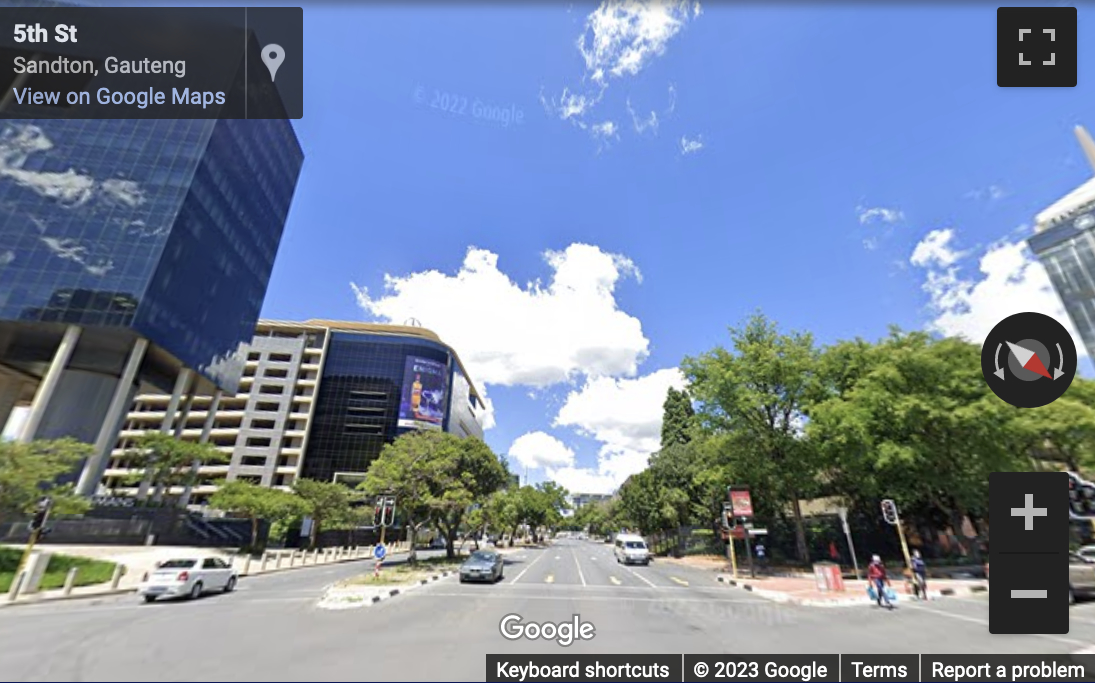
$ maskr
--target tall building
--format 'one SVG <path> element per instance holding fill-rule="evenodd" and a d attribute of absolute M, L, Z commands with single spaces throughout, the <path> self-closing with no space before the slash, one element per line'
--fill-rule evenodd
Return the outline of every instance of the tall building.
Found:
<path fill-rule="evenodd" d="M 357 484 L 384 445 L 403 433 L 417 429 L 435 429 L 481 438 L 484 404 L 455 351 L 431 331 L 418 327 L 317 320 L 298 322 L 260 320 L 245 351 L 246 363 L 238 393 L 223 396 L 212 411 L 210 398 L 197 399 L 189 406 L 179 406 L 168 416 L 172 396 L 166 393 L 138 394 L 124 425 L 104 477 L 104 487 L 122 496 L 142 493 L 130 483 L 142 473 L 129 468 L 127 453 L 139 435 L 160 429 L 166 418 L 179 425 L 180 438 L 211 442 L 232 459 L 226 464 L 200 467 L 195 489 L 172 491 L 195 505 L 212 493 L 218 480 L 247 480 L 264 486 L 289 487 L 300 477 Z"/>
<path fill-rule="evenodd" d="M 606 502 L 612 499 L 612 494 L 580 493 L 572 493 L 570 499 L 572 509 L 576 511 L 586 505 L 593 503 Z"/>
<path fill-rule="evenodd" d="M 1045 268 L 1053 285 L 1090 356 L 1095 358 L 1095 232 L 1095 178 L 1092 178 L 1036 216 L 1035 235 L 1028 240 L 1028 244 Z M 1089 163 L 1095 171 L 1095 142 L 1081 126 L 1075 131 Z"/>
<path fill-rule="evenodd" d="M 96 453 L 81 470 L 78 488 L 82 494 L 93 494 L 126 412 L 139 390 L 170 392 L 174 405 L 223 391 L 234 395 L 245 363 L 239 353 L 253 335 L 303 160 L 301 147 L 288 120 L 69 120 L 45 119 L 0 121 L 0 425 L 6 424 L 16 406 L 24 406 L 17 436 L 24 440 L 70 436 L 95 445 Z"/>

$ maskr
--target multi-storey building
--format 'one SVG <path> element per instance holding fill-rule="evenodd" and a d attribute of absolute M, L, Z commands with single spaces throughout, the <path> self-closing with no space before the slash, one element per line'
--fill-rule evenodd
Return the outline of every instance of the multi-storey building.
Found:
<path fill-rule="evenodd" d="M 1038 215 L 1035 222 L 1035 235 L 1028 240 L 1028 244 L 1045 268 L 1053 285 L 1090 356 L 1095 358 L 1095 177 L 1079 186 Z M 1089 163 L 1095 170 L 1095 143 L 1082 127 L 1077 127 L 1076 133 Z"/>
<path fill-rule="evenodd" d="M 574 493 L 570 495 L 571 508 L 575 511 L 586 505 L 593 503 L 606 502 L 612 499 L 612 494 L 582 493 Z"/>
<path fill-rule="evenodd" d="M 136 438 L 169 422 L 180 438 L 208 441 L 231 458 L 226 464 L 201 466 L 193 492 L 179 491 L 189 503 L 198 503 L 214 491 L 219 480 L 245 479 L 264 486 L 289 487 L 300 477 L 358 483 L 385 444 L 412 429 L 441 429 L 464 436 L 482 437 L 483 402 L 454 351 L 428 330 L 419 327 L 316 320 L 297 322 L 260 320 L 246 351 L 246 364 L 238 393 L 223 395 L 216 406 L 207 397 L 179 406 L 173 418 L 166 415 L 172 397 L 162 393 L 138 394 L 124 425 L 102 484 L 119 495 L 133 495 L 139 491 L 130 484 L 140 473 L 127 467 L 127 453 Z"/>

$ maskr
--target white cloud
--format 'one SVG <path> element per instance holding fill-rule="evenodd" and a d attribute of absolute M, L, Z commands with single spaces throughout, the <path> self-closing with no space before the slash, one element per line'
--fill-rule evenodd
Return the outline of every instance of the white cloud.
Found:
<path fill-rule="evenodd" d="M 16 257 L 14 252 L 11 250 L 5 250 L 4 252 L 0 252 L 0 266 L 4 266 L 8 265 L 14 261 Z"/>
<path fill-rule="evenodd" d="M 1006 191 L 1001 187 L 997 185 L 991 185 L 986 188 L 972 190 L 964 195 L 966 199 L 979 200 L 986 200 L 993 201 L 1002 199 L 1007 196 Z"/>
<path fill-rule="evenodd" d="M 695 153 L 703 149 L 704 145 L 702 141 L 702 135 L 694 139 L 690 139 L 683 135 L 680 141 L 681 154 L 686 155 Z"/>
<path fill-rule="evenodd" d="M 564 468 L 574 465 L 575 455 L 573 451 L 557 438 L 541 431 L 535 431 L 523 435 L 517 438 L 510 447 L 508 454 L 511 459 L 530 469 L 555 468 Z"/>
<path fill-rule="evenodd" d="M 878 239 L 871 237 L 873 238 L 867 238 L 863 240 L 863 245 L 866 250 L 871 251 L 878 249 L 879 244 Z"/>
<path fill-rule="evenodd" d="M 618 139 L 618 127 L 616 123 L 612 121 L 606 121 L 593 125 L 591 129 L 594 136 L 604 142 L 614 139 Z"/>
<path fill-rule="evenodd" d="M 636 132 L 641 133 L 651 130 L 655 133 L 657 133 L 659 122 L 656 111 L 650 111 L 648 116 L 641 119 L 634 109 L 629 98 L 626 103 L 627 110 L 632 120 L 633 126 Z"/>
<path fill-rule="evenodd" d="M 912 265 L 924 268 L 935 266 L 947 268 L 952 265 L 966 254 L 957 251 L 950 246 L 955 235 L 954 230 L 949 228 L 935 230 L 931 232 L 916 245 L 910 259 Z"/>
<path fill-rule="evenodd" d="M 1003 319 L 1016 313 L 1032 311 L 1049 315 L 1063 324 L 1075 339 L 1079 337 L 1053 288 L 1045 269 L 1028 250 L 1023 240 L 999 242 L 988 247 L 978 258 L 978 272 L 976 276 L 964 277 L 956 264 L 963 255 L 949 246 L 955 235 L 952 229 L 933 231 L 917 245 L 910 260 L 911 265 L 926 269 L 925 291 L 929 294 L 933 318 L 929 325 L 932 330 L 948 336 L 960 336 L 974 343 L 982 343 L 990 330 Z M 1079 355 L 1087 355 L 1082 345 L 1076 345 Z"/>
<path fill-rule="evenodd" d="M 537 281 L 522 287 L 498 269 L 498 255 L 484 249 L 470 248 L 459 271 L 454 276 L 431 270 L 400 276 L 386 275 L 384 294 L 373 297 L 365 289 L 352 284 L 359 304 L 374 320 L 399 321 L 414 317 L 459 351 L 474 383 L 544 387 L 582 376 L 633 376 L 648 353 L 649 341 L 643 334 L 640 320 L 618 309 L 614 291 L 620 279 L 633 276 L 641 282 L 639 270 L 631 260 L 587 244 L 572 244 L 562 252 L 547 252 L 544 259 L 553 272 L 549 285 Z"/>
<path fill-rule="evenodd" d="M 599 104 L 611 82 L 638 75 L 651 61 L 665 53 L 668 42 L 681 31 L 686 23 L 701 13 L 699 3 L 687 0 L 604 0 L 599 7 L 587 16 L 582 34 L 577 38 L 576 45 L 585 63 L 584 92 L 576 92 L 565 88 L 559 97 L 548 98 L 541 94 L 541 102 L 549 112 L 584 129 L 590 128 L 582 118 Z M 670 112 L 675 107 L 676 89 L 670 85 Z"/>
<path fill-rule="evenodd" d="M 82 246 L 76 239 L 65 239 L 50 237 L 38 237 L 60 259 L 70 260 L 83 266 L 87 273 L 102 277 L 114 268 L 113 260 L 106 258 L 90 257 L 86 246 Z"/>
<path fill-rule="evenodd" d="M 685 379 L 677 368 L 667 368 L 633 379 L 598 377 L 588 379 L 582 387 L 569 393 L 553 424 L 557 427 L 568 427 L 601 443 L 597 466 L 593 468 L 562 467 L 550 471 L 551 477 L 569 489 L 585 492 L 603 493 L 612 491 L 629 476 L 645 468 L 650 454 L 659 449 L 664 400 L 670 387 L 679 389 L 685 387 Z M 587 488 L 596 484 L 596 489 Z"/>
<path fill-rule="evenodd" d="M 857 217 L 861 225 L 866 225 L 874 223 L 881 223 L 892 224 L 900 221 L 904 219 L 904 214 L 901 210 L 882 207 L 870 207 L 858 206 L 856 210 Z"/>

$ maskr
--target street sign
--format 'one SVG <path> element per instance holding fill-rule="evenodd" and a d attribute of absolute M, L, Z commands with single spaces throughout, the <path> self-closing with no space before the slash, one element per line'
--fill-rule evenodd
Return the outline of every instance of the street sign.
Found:
<path fill-rule="evenodd" d="M 386 547 L 382 544 L 377 544 L 374 549 L 374 557 L 379 560 L 383 560 L 386 555 Z"/>
<path fill-rule="evenodd" d="M 759 529 L 751 528 L 747 530 L 751 536 L 759 536 L 768 535 L 768 530 L 764 528 Z"/>
<path fill-rule="evenodd" d="M 749 488 L 742 487 L 729 487 L 729 495 L 734 515 L 741 517 L 753 517 L 753 510 Z"/>
<path fill-rule="evenodd" d="M 733 539 L 742 540 L 746 538 L 746 530 L 742 527 L 737 527 L 730 529 L 729 534 Z"/>

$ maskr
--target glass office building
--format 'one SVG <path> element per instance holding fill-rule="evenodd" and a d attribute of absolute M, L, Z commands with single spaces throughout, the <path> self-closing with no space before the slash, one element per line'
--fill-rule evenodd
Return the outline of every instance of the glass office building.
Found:
<path fill-rule="evenodd" d="M 1028 240 L 1028 244 L 1045 268 L 1056 292 L 1060 298 L 1089 355 L 1095 359 L 1095 178 L 1077 188 L 1037 216 L 1035 226 L 1036 234 Z M 1084 129 L 1077 127 L 1076 133 L 1091 165 L 1095 170 L 1095 145 Z"/>
<path fill-rule="evenodd" d="M 236 392 L 244 362 L 240 354 L 254 332 L 303 160 L 302 149 L 288 120 L 83 120 L 39 119 L 0 121 L 0 427 L 20 405 L 27 406 L 18 439 L 70 436 L 96 445 L 98 456 L 80 479 L 81 493 L 92 493 L 127 408 L 142 385 L 173 392 L 183 402 L 189 396 Z"/>
<path fill-rule="evenodd" d="M 332 323 L 330 338 L 323 363 L 314 412 L 303 459 L 303 476 L 307 478 L 353 482 L 360 479 L 385 445 L 401 434 L 416 429 L 439 429 L 460 435 L 482 438 L 483 432 L 480 421 L 484 405 L 454 351 L 428 330 L 410 327 L 361 326 L 355 331 L 352 323 Z"/>

